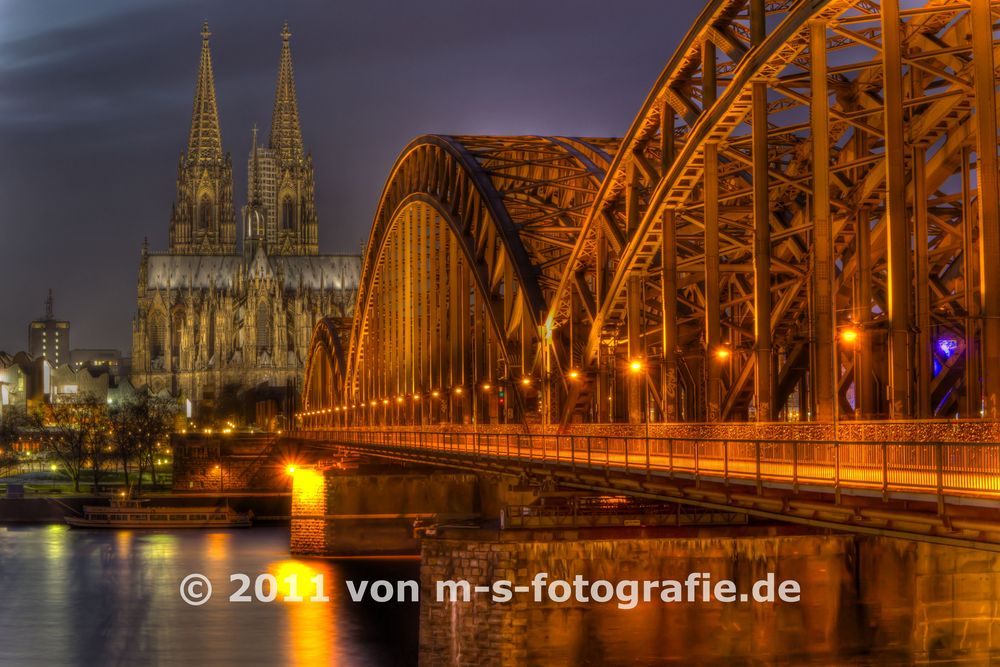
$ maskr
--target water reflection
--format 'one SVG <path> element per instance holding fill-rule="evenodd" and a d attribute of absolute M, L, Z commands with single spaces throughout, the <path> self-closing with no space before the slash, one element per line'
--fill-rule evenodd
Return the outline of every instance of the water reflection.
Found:
<path fill-rule="evenodd" d="M 289 665 L 298 666 L 324 665 L 331 664 L 331 646 L 339 643 L 332 612 L 332 599 L 329 589 L 336 572 L 326 563 L 321 561 L 305 562 L 297 560 L 285 560 L 269 564 L 269 571 L 276 575 L 280 600 L 294 595 L 303 599 L 298 602 L 283 602 L 289 609 L 289 623 L 294 630 L 291 634 Z"/>
<path fill-rule="evenodd" d="M 336 665 L 374 667 L 416 664 L 418 611 L 416 605 L 352 603 L 345 594 L 343 581 L 346 576 L 417 579 L 419 565 L 412 561 L 385 561 L 363 564 L 287 558 L 288 529 L 257 528 L 241 531 L 186 531 L 174 532 L 71 530 L 61 526 L 0 527 L 0 665 L 44 664 L 49 665 Z M 243 571 L 253 580 L 261 573 L 271 572 L 278 581 L 278 600 L 270 603 L 238 603 L 227 600 L 236 589 L 228 575 Z M 201 572 L 213 580 L 214 597 L 202 607 L 190 607 L 179 600 L 178 582 L 190 572 Z M 329 602 L 312 602 L 312 577 L 322 573 Z M 280 602 L 290 591 L 286 579 L 295 575 L 303 602 Z"/>

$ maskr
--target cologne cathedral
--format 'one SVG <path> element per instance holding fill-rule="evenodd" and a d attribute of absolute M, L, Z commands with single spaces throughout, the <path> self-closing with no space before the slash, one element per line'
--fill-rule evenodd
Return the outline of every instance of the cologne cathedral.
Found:
<path fill-rule="evenodd" d="M 258 146 L 256 127 L 248 163 L 248 203 L 242 210 L 241 242 L 238 247 L 231 157 L 224 152 L 216 100 L 207 23 L 203 28 L 201 54 L 187 149 L 180 159 L 174 203 L 169 226 L 169 252 L 153 252 L 143 245 L 138 280 L 138 304 L 133 326 L 133 384 L 187 399 L 196 412 L 215 407 L 222 397 L 268 388 L 284 390 L 290 397 L 300 387 L 313 326 L 321 317 L 332 317 L 348 330 L 360 271 L 360 256 L 319 254 L 312 157 L 304 150 L 297 105 L 288 27 L 284 26 L 271 127 L 266 145 Z"/>

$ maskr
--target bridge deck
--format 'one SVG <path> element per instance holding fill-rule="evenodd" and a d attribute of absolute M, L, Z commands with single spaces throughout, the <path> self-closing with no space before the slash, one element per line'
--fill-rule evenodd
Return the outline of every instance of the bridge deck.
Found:
<path fill-rule="evenodd" d="M 667 496 L 716 508 L 741 508 L 749 513 L 833 525 L 869 532 L 902 532 L 918 538 L 927 536 L 1000 545 L 1000 447 L 999 443 L 857 442 L 754 440 L 719 440 L 567 434 L 561 435 L 410 430 L 325 429 L 301 432 L 304 437 L 379 456 L 515 474 L 542 470 L 568 485 L 646 495 Z M 739 487 L 754 489 L 751 494 L 737 493 Z M 973 515 L 963 510 L 975 506 Z"/>

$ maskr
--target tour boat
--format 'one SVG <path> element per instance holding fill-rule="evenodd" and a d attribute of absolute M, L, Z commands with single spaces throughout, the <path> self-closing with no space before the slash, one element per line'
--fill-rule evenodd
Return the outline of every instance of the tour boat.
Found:
<path fill-rule="evenodd" d="M 213 507 L 156 507 L 145 505 L 149 500 L 121 499 L 113 499 L 109 506 L 84 506 L 82 517 L 65 516 L 66 522 L 73 527 L 140 528 L 197 528 L 220 527 L 250 527 L 252 514 L 236 512 L 227 506 L 223 508 Z"/>

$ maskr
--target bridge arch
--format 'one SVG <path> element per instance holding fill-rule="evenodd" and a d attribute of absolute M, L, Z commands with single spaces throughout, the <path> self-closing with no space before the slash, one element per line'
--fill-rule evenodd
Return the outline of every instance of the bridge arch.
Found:
<path fill-rule="evenodd" d="M 302 400 L 303 410 L 300 416 L 302 426 L 312 428 L 330 426 L 341 422 L 342 401 L 338 400 L 342 395 L 345 372 L 345 358 L 335 320 L 331 318 L 322 318 L 313 328 L 303 385 Z"/>
<path fill-rule="evenodd" d="M 996 118 L 996 2 L 926 3 L 819 1 L 714 0 L 708 4 L 653 87 L 612 162 L 550 303 L 547 322 L 568 349 L 579 349 L 584 381 L 569 385 L 561 420 L 596 412 L 600 421 L 776 419 L 856 417 L 998 417 L 999 376 L 981 372 L 1000 361 L 1000 265 L 989 260 L 1000 250 L 997 183 Z M 593 317 L 578 320 L 572 301 L 594 302 Z"/>
<path fill-rule="evenodd" d="M 461 423 L 531 422 L 557 400 L 547 395 L 551 370 L 546 367 L 543 324 L 550 297 L 616 146 L 615 140 L 554 137 L 460 137 L 431 135 L 415 139 L 399 156 L 388 178 L 378 206 L 363 262 L 352 332 L 346 346 L 342 392 L 331 397 L 335 413 L 345 409 L 343 422 L 356 424 Z"/>

